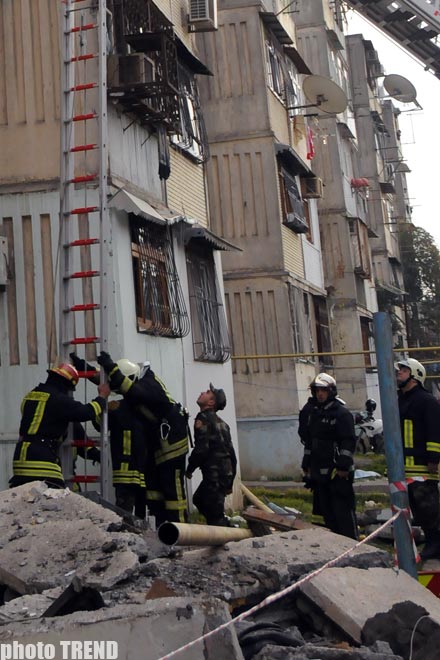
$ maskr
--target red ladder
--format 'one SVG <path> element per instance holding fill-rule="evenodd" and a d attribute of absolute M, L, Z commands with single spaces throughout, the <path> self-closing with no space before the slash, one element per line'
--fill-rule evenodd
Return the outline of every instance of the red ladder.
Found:
<path fill-rule="evenodd" d="M 83 346 L 85 359 L 93 359 L 96 355 L 96 343 L 103 349 L 108 348 L 107 289 L 107 274 L 109 234 L 107 206 L 107 165 L 106 0 L 100 0 L 87 7 L 87 0 L 61 0 L 62 8 L 60 43 L 61 57 L 61 165 L 60 188 L 60 245 L 62 252 L 60 262 L 60 357 L 66 361 L 69 352 Z M 110 456 L 106 410 L 101 419 L 101 469 L 100 478 L 90 475 L 74 475 L 73 449 L 80 440 L 73 438 L 72 428 L 61 452 L 63 472 L 68 483 L 89 483 L 101 480 L 101 496 L 108 499 L 110 490 Z M 91 373 L 81 371 L 80 376 L 86 379 Z M 99 335 L 95 332 L 99 315 Z M 86 399 L 94 398 L 86 389 Z M 98 262 L 98 268 L 92 268 L 92 261 Z M 99 278 L 99 286 L 93 283 L 95 278 Z M 101 381 L 105 378 L 101 369 Z"/>

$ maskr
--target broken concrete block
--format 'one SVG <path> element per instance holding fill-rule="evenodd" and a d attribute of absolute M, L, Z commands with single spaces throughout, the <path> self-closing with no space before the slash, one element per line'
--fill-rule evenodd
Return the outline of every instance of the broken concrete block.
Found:
<path fill-rule="evenodd" d="M 329 568 L 300 587 L 301 593 L 307 596 L 310 602 L 354 641 L 358 643 L 362 643 L 362 631 L 367 621 L 379 613 L 387 614 L 396 605 L 409 600 L 414 608 L 417 604 L 427 611 L 434 622 L 440 625 L 440 600 L 406 573 L 380 568 L 372 568 L 361 570 L 351 567 L 343 568 Z"/>
<path fill-rule="evenodd" d="M 5 627 L 0 627 L 0 641 L 1 645 L 11 644 L 16 640 L 23 644 L 52 644 L 56 654 L 50 656 L 52 660 L 61 660 L 72 655 L 63 655 L 63 651 L 68 651 L 66 644 L 76 641 L 112 642 L 117 651 L 116 660 L 155 660 L 210 631 L 231 619 L 226 604 L 212 598 L 205 597 L 202 599 L 169 597 L 146 602 L 144 605 L 117 606 L 92 612 L 78 612 L 65 616 L 29 622 L 12 623 Z M 244 660 L 233 625 L 179 654 L 179 660 Z"/>
<path fill-rule="evenodd" d="M 142 567 L 143 574 L 163 579 L 178 595 L 206 593 L 231 603 L 242 602 L 254 602 L 290 584 L 306 573 L 319 567 L 355 545 L 354 540 L 317 528 L 292 532 L 275 533 L 261 538 L 262 543 L 261 547 L 255 547 L 255 539 L 247 539 L 216 548 L 195 550 L 186 552 L 180 558 L 152 560 Z M 388 553 L 371 546 L 363 545 L 343 560 L 343 564 L 362 567 L 391 565 L 391 559 Z"/>

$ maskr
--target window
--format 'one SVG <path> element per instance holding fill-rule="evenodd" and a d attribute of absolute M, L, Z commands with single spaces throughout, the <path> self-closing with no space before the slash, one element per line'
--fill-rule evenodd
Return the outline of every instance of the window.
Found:
<path fill-rule="evenodd" d="M 314 296 L 313 299 L 315 316 L 316 332 L 318 352 L 331 352 L 331 340 L 330 327 L 326 302 L 325 298 Z M 319 360 L 321 369 L 325 370 L 325 368 L 333 365 L 333 356 L 329 355 L 330 356 L 320 356 Z"/>
<path fill-rule="evenodd" d="M 294 347 L 295 353 L 303 353 L 314 352 L 313 337 L 311 323 L 309 301 L 309 294 L 293 286 L 289 285 L 289 297 L 292 323 L 293 329 Z M 304 359 L 310 360 L 312 356 L 304 356 Z"/>
<path fill-rule="evenodd" d="M 371 276 L 371 270 L 368 233 L 368 229 L 359 219 L 353 218 L 348 219 L 352 249 L 354 272 L 361 277 L 368 280 Z"/>
<path fill-rule="evenodd" d="M 230 358 L 231 350 L 224 309 L 221 298 L 212 251 L 190 242 L 187 251 L 187 263 L 193 339 L 194 360 L 213 362 L 225 362 Z"/>
<path fill-rule="evenodd" d="M 200 162 L 205 162 L 209 156 L 208 143 L 204 121 L 201 111 L 197 86 L 193 74 L 180 64 L 178 65 L 179 85 L 179 96 L 180 128 L 179 132 L 171 137 L 171 142 L 180 148 Z"/>
<path fill-rule="evenodd" d="M 281 203 L 283 218 L 283 223 L 288 227 L 297 233 L 307 233 L 309 229 L 306 219 L 303 201 L 301 197 L 295 177 L 288 173 L 282 166 L 279 171 Z"/>
<path fill-rule="evenodd" d="M 266 42 L 266 52 L 267 70 L 269 86 L 278 96 L 283 97 L 284 86 L 283 75 L 280 56 L 269 42 Z"/>
<path fill-rule="evenodd" d="M 186 336 L 189 332 L 189 321 L 174 260 L 169 228 L 149 222 L 130 213 L 131 244 L 137 323 L 138 331 L 161 336 L 178 337 Z"/>
<path fill-rule="evenodd" d="M 364 317 L 360 317 L 360 321 L 362 341 L 362 346 L 364 351 L 370 351 L 372 347 L 372 340 L 371 319 Z M 370 368 L 374 366 L 371 353 L 365 353 L 364 358 L 365 367 Z"/>

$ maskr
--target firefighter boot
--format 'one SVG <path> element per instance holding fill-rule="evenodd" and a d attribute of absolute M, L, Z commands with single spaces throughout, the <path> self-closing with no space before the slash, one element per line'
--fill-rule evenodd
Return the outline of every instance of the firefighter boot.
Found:
<path fill-rule="evenodd" d="M 420 553 L 420 556 L 423 561 L 436 558 L 440 560 L 440 531 L 434 530 L 425 531 L 425 545 L 423 549 Z"/>

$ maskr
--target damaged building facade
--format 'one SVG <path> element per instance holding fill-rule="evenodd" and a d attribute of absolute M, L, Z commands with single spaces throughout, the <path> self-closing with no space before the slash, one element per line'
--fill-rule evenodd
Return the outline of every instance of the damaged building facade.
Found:
<path fill-rule="evenodd" d="M 80 356 L 92 361 L 101 348 L 106 348 L 114 358 L 125 357 L 140 363 L 148 360 L 174 397 L 189 409 L 193 418 L 197 412 L 196 399 L 211 381 L 225 390 L 228 402 L 225 414 L 236 443 L 236 428 L 230 356 L 231 350 L 224 305 L 220 251 L 238 249 L 211 232 L 207 205 L 205 165 L 209 152 L 198 95 L 198 79 L 211 73 L 196 54 L 194 36 L 187 28 L 188 1 L 161 2 L 114 1 L 107 3 L 106 34 L 107 85 L 100 85 L 97 58 L 96 3 L 72 4 L 77 27 L 73 30 L 74 57 L 66 36 L 66 3 L 31 3 L 20 9 L 17 3 L 1 3 L 0 16 L 5 38 L 1 49 L 9 65 L 0 72 L 2 95 L 0 126 L 0 231 L 7 272 L 0 290 L 0 402 L 0 488 L 6 488 L 10 474 L 12 452 L 17 439 L 21 398 L 46 376 L 46 369 L 74 348 Z M 66 249 L 60 223 L 60 151 L 60 135 L 74 125 L 76 155 L 72 204 L 77 212 L 69 218 L 70 245 L 75 244 L 69 267 L 64 266 Z M 109 209 L 103 233 L 107 259 L 105 267 L 91 238 L 98 235 L 96 214 L 91 210 L 101 192 L 95 182 L 80 181 L 79 173 L 90 179 L 98 168 L 99 131 L 108 136 L 106 171 Z M 106 269 L 107 340 L 99 344 L 100 313 L 92 308 L 99 299 L 98 273 L 101 267 Z M 65 280 L 74 278 L 73 303 L 90 306 L 82 313 L 76 313 L 66 332 L 62 293 Z M 69 85 L 98 88 L 77 90 L 74 109 L 75 122 L 65 120 L 63 80 Z M 107 112 L 103 118 L 86 115 L 86 103 L 91 96 L 91 108 L 98 108 L 98 92 L 107 87 Z M 94 390 L 89 386 L 78 389 L 77 398 L 92 398 Z M 74 64 L 73 83 L 64 69 Z"/>
<path fill-rule="evenodd" d="M 406 346 L 405 320 L 402 311 L 402 276 L 397 235 L 392 219 L 396 217 L 396 191 L 401 200 L 408 197 L 404 171 L 391 165 L 392 146 L 401 156 L 397 115 L 390 101 L 383 103 L 379 84 L 380 66 L 370 41 L 343 35 L 346 27 L 343 2 L 295 2 L 291 12 L 280 2 L 221 0 L 218 5 L 218 32 L 199 35 L 200 52 L 215 76 L 201 80 L 201 94 L 211 154 L 207 165 L 212 225 L 216 232 L 245 250 L 238 261 L 231 252 L 223 256 L 225 289 L 234 356 L 233 369 L 242 467 L 245 477 L 297 475 L 302 449 L 297 434 L 298 412 L 309 396 L 308 387 L 317 370 L 330 372 L 337 380 L 339 393 L 352 410 L 362 410 L 367 397 L 380 401 L 372 327 L 372 314 L 380 309 L 392 312 L 395 345 Z M 303 84 L 311 74 L 336 83 L 348 101 L 343 112 L 323 112 L 304 95 Z M 335 353 L 316 359 L 309 354 L 314 352 Z M 401 221 L 411 221 L 407 213 Z M 365 351 L 370 354 L 345 355 Z"/>

